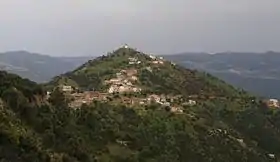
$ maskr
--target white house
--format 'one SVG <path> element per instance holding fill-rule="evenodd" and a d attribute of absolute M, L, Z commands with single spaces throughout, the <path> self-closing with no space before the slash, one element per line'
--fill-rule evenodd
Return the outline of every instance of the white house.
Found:
<path fill-rule="evenodd" d="M 133 89 L 132 87 L 132 91 L 135 92 L 140 92 L 142 90 L 139 88 L 134 87 Z"/>
<path fill-rule="evenodd" d="M 49 99 L 51 94 L 51 92 L 47 91 L 47 93 L 46 98 Z"/>
<path fill-rule="evenodd" d="M 151 100 L 157 101 L 155 102 L 160 102 L 160 97 L 157 95 L 150 95 L 148 99 L 148 100 L 152 101 Z"/>
<path fill-rule="evenodd" d="M 62 91 L 65 92 L 72 92 L 73 88 L 70 86 L 64 86 L 66 85 L 62 86 Z"/>
<path fill-rule="evenodd" d="M 152 59 L 156 59 L 156 57 L 151 55 L 148 56 Z"/>
<path fill-rule="evenodd" d="M 128 57 L 129 61 L 134 61 L 132 62 L 138 61 L 138 59 L 134 57 L 129 57 L 129 59 Z"/>
<path fill-rule="evenodd" d="M 191 105 L 195 105 L 196 103 L 197 102 L 193 100 L 189 100 L 189 104 Z"/>
<path fill-rule="evenodd" d="M 127 87 L 123 86 L 120 86 L 118 90 L 118 92 L 122 93 L 126 91 L 127 91 Z"/>
<path fill-rule="evenodd" d="M 126 85 L 130 86 L 134 85 L 130 82 L 127 82 Z"/>
<path fill-rule="evenodd" d="M 271 159 L 275 159 L 275 155 L 273 154 L 268 154 L 268 155 Z"/>
<path fill-rule="evenodd" d="M 279 107 L 279 101 L 276 99 L 269 99 L 269 105 L 273 107 Z"/>
<path fill-rule="evenodd" d="M 124 46 L 125 49 L 128 49 L 129 47 L 126 43 Z"/>
<path fill-rule="evenodd" d="M 115 86 L 111 86 L 108 91 L 108 93 L 112 93 L 116 92 L 116 87 Z"/>
<path fill-rule="evenodd" d="M 112 83 L 116 83 L 121 81 L 121 79 L 117 78 L 114 78 L 110 79 L 111 84 Z"/>
<path fill-rule="evenodd" d="M 140 105 L 144 105 L 146 103 L 144 101 L 140 101 L 139 103 Z"/>
<path fill-rule="evenodd" d="M 183 105 L 188 105 L 192 106 L 196 105 L 196 101 L 192 100 L 188 100 L 190 101 L 183 103 Z"/>
<path fill-rule="evenodd" d="M 131 78 L 133 81 L 137 81 L 138 79 L 136 76 L 132 76 Z"/>
<path fill-rule="evenodd" d="M 159 61 L 154 61 L 151 63 L 155 64 L 159 64 Z"/>

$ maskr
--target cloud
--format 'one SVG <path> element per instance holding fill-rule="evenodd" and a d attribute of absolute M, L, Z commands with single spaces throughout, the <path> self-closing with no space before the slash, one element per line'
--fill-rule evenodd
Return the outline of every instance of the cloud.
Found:
<path fill-rule="evenodd" d="M 97 55 L 112 49 L 123 43 L 128 43 L 147 51 L 159 53 L 174 53 L 184 51 L 206 51 L 206 52 L 231 50 L 236 51 L 253 51 L 280 50 L 280 9 L 280 0 L 179 0 L 117 0 L 50 0 L 46 1 L 40 0 L 2 0 L 0 3 L 0 51 L 25 49 L 32 51 L 56 55 L 79 55 L 88 54 Z"/>

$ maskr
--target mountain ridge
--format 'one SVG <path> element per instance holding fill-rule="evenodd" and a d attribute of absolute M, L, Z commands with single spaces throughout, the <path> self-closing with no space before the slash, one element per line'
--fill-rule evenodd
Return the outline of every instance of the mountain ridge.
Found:
<path fill-rule="evenodd" d="M 91 57 L 81 57 L 75 58 L 75 61 L 72 60 L 67 58 L 53 57 L 47 55 L 43 55 L 35 53 L 31 53 L 26 51 L 12 51 L 4 53 L 0 53 L 0 70 L 4 70 L 20 75 L 21 77 L 28 78 L 34 81 L 39 82 L 45 82 L 49 81 L 53 77 L 57 75 L 68 71 L 75 68 L 90 58 Z"/>
<path fill-rule="evenodd" d="M 279 69 L 278 63 L 280 59 L 277 52 L 256 53 L 250 52 L 247 53 L 243 52 L 219 53 L 212 56 L 211 54 L 190 52 L 190 53 L 177 54 L 173 55 L 161 55 L 167 59 L 171 60 L 188 68 L 195 69 L 208 72 L 219 78 L 228 82 L 237 87 L 242 88 L 255 94 L 261 96 L 268 98 L 280 98 L 278 89 L 279 75 L 277 72 Z M 19 75 L 22 77 L 27 78 L 40 83 L 49 81 L 54 77 L 65 72 L 73 70 L 91 59 L 95 58 L 97 56 L 67 57 L 58 57 L 34 55 L 25 51 L 25 57 L 20 57 L 21 53 L 20 52 L 13 52 L 14 56 L 6 54 L 0 54 L 0 69 L 8 71 Z M 249 83 L 256 81 L 257 85 L 255 86 Z M 227 67 L 230 63 L 232 67 Z M 238 59 L 242 61 L 233 61 Z M 45 65 L 41 63 L 45 61 Z M 264 61 L 266 65 L 262 64 Z"/>
<path fill-rule="evenodd" d="M 223 53 L 211 55 L 182 55 L 165 55 L 166 58 L 175 62 L 187 68 L 196 69 L 210 73 L 228 82 L 237 87 L 242 88 L 255 94 L 259 96 L 274 98 L 280 98 L 278 88 L 279 90 L 279 74 L 278 74 L 280 67 L 278 63 L 280 60 L 280 54 L 276 52 L 268 52 L 264 54 L 244 53 L 237 54 L 235 53 Z M 249 83 L 255 82 L 258 84 L 255 86 Z"/>
<path fill-rule="evenodd" d="M 270 109 L 256 97 L 252 96 L 244 91 L 237 89 L 209 74 L 188 69 L 159 57 L 148 55 L 129 48 L 121 48 L 108 55 L 89 61 L 78 68 L 57 77 L 42 88 L 51 92 L 46 104 L 39 105 L 29 104 L 28 95 L 32 98 L 33 94 L 41 93 L 41 86 L 27 80 L 23 81 L 18 77 L 4 73 L 6 77 L 0 77 L 0 97 L 4 102 L 4 109 L 0 109 L 0 119 L 5 119 L 4 124 L 0 124 L 0 157 L 7 161 L 89 161 L 173 161 L 181 161 L 252 162 L 258 161 L 262 162 L 277 161 L 280 154 L 280 113 L 275 109 Z M 90 100 L 83 103 L 77 107 L 71 107 L 71 103 L 77 101 L 81 95 L 89 96 Z M 16 94 L 24 95 L 15 95 L 14 89 L 16 85 L 18 90 Z M 95 92 L 92 97 L 90 92 Z M 76 89 L 71 89 L 72 85 Z"/>
<path fill-rule="evenodd" d="M 151 74 L 153 70 L 159 71 L 168 70 L 172 70 L 177 73 L 179 71 L 182 73 L 189 73 L 189 76 L 199 72 L 194 71 L 186 70 L 184 68 L 174 64 L 173 63 L 163 59 L 163 58 L 142 53 L 133 49 L 121 48 L 111 53 L 106 56 L 101 56 L 82 65 L 75 70 L 71 72 L 66 73 L 61 76 L 66 76 L 72 73 L 70 77 L 75 78 L 75 75 L 88 75 L 89 79 L 91 77 L 95 78 L 97 77 L 102 77 L 101 71 L 106 71 L 103 73 L 111 75 L 109 77 L 116 75 L 123 70 L 127 70 L 126 68 L 130 69 L 132 67 L 137 67 L 138 71 L 144 70 L 145 71 L 150 71 Z M 197 77 L 203 77 L 204 73 L 200 73 L 201 76 L 193 76 L 195 80 Z M 170 73 L 166 71 L 165 75 L 171 78 Z M 99 68 L 98 76 L 94 71 Z M 104 77 L 107 79 L 113 79 L 106 76 Z M 139 80 L 141 80 L 140 76 L 138 75 Z M 108 65 L 104 64 L 108 61 Z M 114 67 L 118 67 L 117 71 Z M 147 68 L 152 69 L 152 70 L 147 70 Z M 90 88 L 96 88 L 95 86 Z M 85 86 L 81 88 L 86 88 Z M 107 65 L 107 69 L 105 69 L 106 67 Z M 92 71 L 89 70 L 92 69 Z M 83 79 L 86 80 L 86 78 Z"/>

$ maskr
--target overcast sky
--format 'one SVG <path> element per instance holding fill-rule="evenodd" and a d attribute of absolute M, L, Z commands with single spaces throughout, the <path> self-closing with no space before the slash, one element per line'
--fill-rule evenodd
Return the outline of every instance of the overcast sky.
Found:
<path fill-rule="evenodd" d="M 142 51 L 163 54 L 197 51 L 211 52 L 230 51 L 256 51 L 260 52 L 270 50 L 280 51 L 280 0 L 0 0 L 0 51 L 23 50 L 58 56 L 59 55 L 67 56 L 82 55 L 99 55 L 112 50 L 125 43 L 142 50 Z"/>

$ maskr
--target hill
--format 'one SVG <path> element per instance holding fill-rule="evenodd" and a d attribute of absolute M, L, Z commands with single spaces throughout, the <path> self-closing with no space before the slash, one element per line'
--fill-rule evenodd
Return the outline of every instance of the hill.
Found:
<path fill-rule="evenodd" d="M 197 72 L 196 70 L 189 70 L 165 60 L 139 52 L 133 49 L 121 48 L 106 56 L 97 57 L 97 59 L 91 60 L 81 66 L 75 70 L 64 74 L 55 78 L 49 83 L 56 86 L 61 85 L 67 85 L 75 87 L 78 89 L 94 89 L 103 92 L 108 92 L 110 88 L 108 85 L 116 84 L 120 84 L 125 85 L 127 81 L 133 81 L 136 87 L 147 93 L 151 91 L 158 94 L 170 94 L 168 93 L 181 94 L 187 96 L 195 95 L 212 96 L 210 95 L 221 96 L 230 96 L 237 95 L 235 89 L 231 86 L 220 80 L 206 73 Z"/>
<path fill-rule="evenodd" d="M 265 97 L 274 98 L 280 98 L 279 93 L 280 86 L 279 81 L 280 80 L 279 73 L 280 67 L 278 63 L 280 60 L 280 53 L 273 52 L 261 53 L 242 53 L 230 52 L 228 53 L 207 54 L 205 53 L 188 53 L 173 55 L 165 55 L 166 58 L 175 62 L 187 68 L 202 70 L 220 78 L 237 87 L 242 88 L 257 95 Z M 250 83 L 254 82 L 254 84 Z"/>
<path fill-rule="evenodd" d="M 279 71 L 280 67 L 278 63 L 280 60 L 280 54 L 275 52 L 259 53 L 243 53 L 229 52 L 227 53 L 218 53 L 213 55 L 205 53 L 187 53 L 167 55 L 163 56 L 168 60 L 171 60 L 187 68 L 200 70 L 201 71 L 205 71 L 239 88 L 244 89 L 256 95 L 268 98 L 280 98 L 278 89 L 280 89 L 279 84 Z M 49 81 L 56 76 L 75 69 L 83 64 L 93 57 L 88 56 L 82 57 L 54 57 L 21 51 L 16 51 L 12 52 L 8 52 L 0 54 L 0 69 L 5 70 L 10 72 L 40 83 Z M 253 82 L 256 84 L 251 84 Z"/>
<path fill-rule="evenodd" d="M 51 80 L 51 78 L 58 75 L 74 69 L 79 66 L 91 57 L 75 57 L 71 58 L 63 57 L 53 57 L 34 53 L 30 53 L 25 51 L 12 51 L 14 52 L 10 52 L 2 53 L 0 55 L 0 70 L 4 70 L 19 75 L 24 78 L 27 78 L 34 81 L 39 82 L 46 82 Z"/>
<path fill-rule="evenodd" d="M 151 56 L 127 47 L 123 47 L 109 54 L 90 61 L 76 69 L 57 77 L 43 88 L 34 83 L 6 73 L 0 79 L 0 87 L 5 87 L 0 94 L 2 102 L 0 117 L 0 157 L 2 161 L 81 161 L 85 162 L 96 161 L 165 161 L 169 162 L 182 161 L 201 162 L 199 161 L 232 162 L 238 161 L 243 162 L 260 162 L 277 161 L 280 154 L 280 114 L 278 110 L 269 108 L 256 98 L 243 91 L 237 89 L 208 74 L 183 68 L 161 58 Z M 45 95 L 44 89 L 51 91 L 50 97 Z M 10 98 L 16 96 L 14 92 L 21 94 L 21 98 Z M 81 99 L 83 104 L 72 104 Z M 41 98 L 39 102 L 33 98 Z M 82 96 L 86 96 L 88 100 L 84 100 Z"/>
<path fill-rule="evenodd" d="M 270 116 L 270 110 L 258 99 L 243 91 L 235 88 L 209 74 L 187 69 L 158 57 L 147 55 L 130 48 L 121 48 L 106 56 L 102 56 L 90 61 L 73 71 L 57 77 L 50 83 L 50 87 L 57 86 L 72 86 L 77 91 L 72 94 L 74 101 L 81 100 L 81 103 L 88 103 L 90 108 L 90 104 L 92 100 L 98 100 L 103 103 L 108 103 L 116 105 L 125 105 L 129 107 L 133 107 L 137 114 L 141 114 L 140 118 L 144 119 L 149 121 L 151 128 L 144 128 L 152 131 L 149 135 L 159 138 L 163 137 L 161 142 L 166 144 L 160 147 L 156 146 L 155 147 L 161 148 L 145 159 L 165 159 L 167 158 L 194 161 L 263 161 L 270 161 L 269 154 L 279 154 L 277 145 L 280 141 L 276 113 Z M 94 89 L 97 96 L 80 99 L 80 96 L 89 94 Z M 179 148 L 178 153 L 172 152 L 165 156 L 170 144 L 170 148 Z M 152 145 L 146 144 L 149 145 L 146 157 L 154 149 Z M 137 148 L 141 151 L 132 150 L 138 155 L 142 154 L 143 147 Z M 174 112 L 176 115 L 171 117 L 164 112 Z M 165 139 L 173 139 L 175 143 L 166 143 Z M 131 137 L 126 137 L 125 140 L 133 143 Z M 180 139 L 184 144 L 180 146 L 176 143 Z M 183 153 L 190 152 L 187 156 L 180 155 Z M 180 138 L 180 127 L 182 130 L 181 135 L 185 138 Z M 158 124 L 154 123 L 156 119 Z M 263 135 L 261 132 L 267 132 Z M 186 143 L 187 139 L 191 140 Z M 157 130 L 158 132 L 151 133 Z M 156 142 L 155 145 L 160 144 Z"/>

